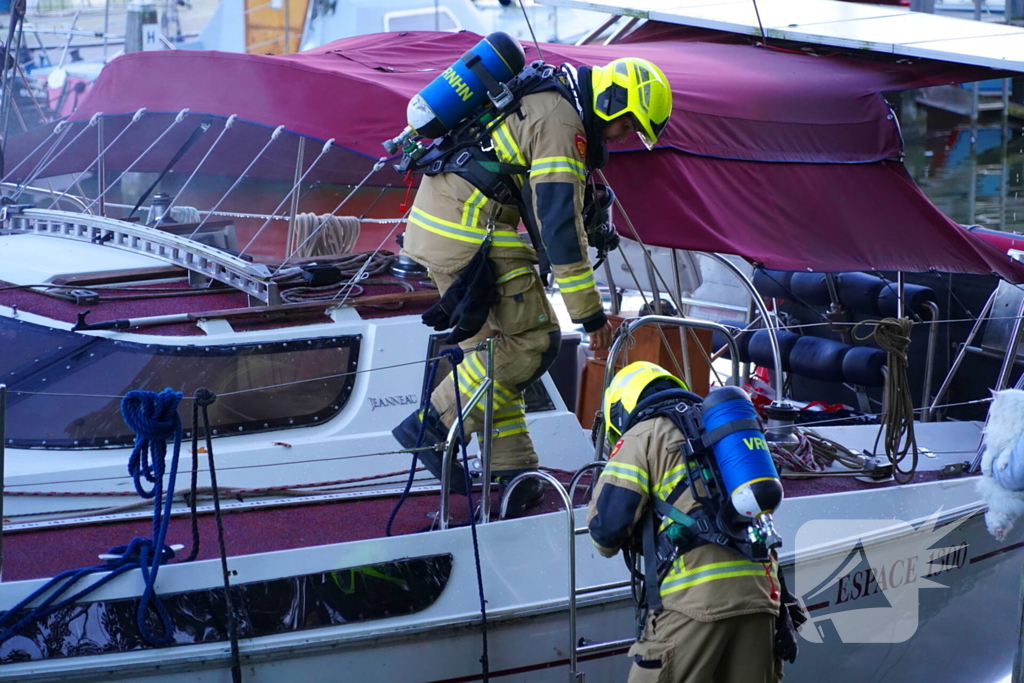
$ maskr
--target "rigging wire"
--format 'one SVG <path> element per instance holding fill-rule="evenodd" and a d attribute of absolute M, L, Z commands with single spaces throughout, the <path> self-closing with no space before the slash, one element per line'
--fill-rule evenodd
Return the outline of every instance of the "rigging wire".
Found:
<path fill-rule="evenodd" d="M 762 42 L 764 46 L 768 47 L 768 43 L 766 35 L 761 19 L 757 5 L 757 0 L 752 0 L 753 5 L 755 13 L 760 30 L 762 38 Z"/>
<path fill-rule="evenodd" d="M 648 248 L 639 235 L 620 200 L 615 194 L 613 197 L 615 205 L 622 215 L 630 231 L 634 238 L 642 248 L 646 259 L 656 277 L 660 279 L 666 293 L 672 299 L 680 317 L 682 317 L 682 304 L 674 294 L 663 276 L 657 268 L 652 259 Z M 704 359 L 719 384 L 724 385 L 722 378 L 715 368 L 711 358 L 700 342 L 692 329 L 687 329 L 689 337 Z M 632 267 L 620 246 L 620 253 L 645 304 L 650 310 L 654 310 L 648 302 Z M 677 371 L 682 372 L 661 327 L 657 326 L 661 338 Z M 598 174 L 605 185 L 611 187 L 602 170 L 597 170 Z"/>
<path fill-rule="evenodd" d="M 544 57 L 538 41 L 536 37 L 530 20 L 524 4 L 523 0 L 518 0 L 518 3 L 521 9 L 532 39 L 537 50 L 540 60 L 543 61 Z"/>

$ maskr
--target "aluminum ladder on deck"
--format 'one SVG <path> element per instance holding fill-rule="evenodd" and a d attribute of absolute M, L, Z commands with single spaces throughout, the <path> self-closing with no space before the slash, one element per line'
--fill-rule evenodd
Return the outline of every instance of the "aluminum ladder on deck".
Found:
<path fill-rule="evenodd" d="M 18 207 L 4 207 L 0 216 L 1 230 L 9 234 L 35 234 L 101 245 L 155 258 L 188 270 L 190 284 L 198 286 L 207 284 L 211 280 L 216 280 L 248 294 L 250 303 L 277 305 L 282 303 L 278 287 L 266 265 L 250 262 L 221 250 L 158 229 L 105 217 L 61 211 Z"/>

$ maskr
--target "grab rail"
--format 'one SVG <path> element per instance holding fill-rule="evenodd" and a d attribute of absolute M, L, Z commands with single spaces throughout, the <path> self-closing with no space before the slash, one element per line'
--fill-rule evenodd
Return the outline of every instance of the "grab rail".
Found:
<path fill-rule="evenodd" d="M 624 322 L 609 351 L 606 363 L 604 382 L 602 392 L 610 385 L 615 373 L 617 357 L 627 337 L 630 337 L 635 330 L 645 325 L 653 324 L 670 325 L 682 328 L 691 328 L 708 330 L 722 334 L 725 338 L 730 351 L 733 381 L 736 386 L 740 386 L 739 355 L 739 348 L 732 330 L 725 326 L 717 323 L 696 319 L 687 319 L 655 315 L 651 315 Z M 594 461 L 602 460 L 605 446 L 605 440 L 601 438 L 596 438 Z M 620 332 L 625 326 L 625 333 Z"/>
<path fill-rule="evenodd" d="M 565 507 L 568 521 L 568 551 L 569 611 L 569 631 L 570 681 L 582 683 L 585 675 L 578 671 L 578 644 L 576 634 L 576 582 L 575 523 L 574 512 L 571 499 L 561 483 L 551 474 L 541 471 L 529 471 L 520 474 L 511 481 L 505 491 L 501 503 L 499 519 L 504 519 L 512 492 L 523 481 L 529 478 L 536 478 L 548 483 L 558 492 Z"/>
<path fill-rule="evenodd" d="M 493 438 L 494 382 L 494 352 L 496 343 L 494 338 L 488 338 L 476 346 L 473 350 L 478 351 L 486 350 L 485 378 L 463 408 L 462 419 L 466 419 L 481 400 L 485 398 L 481 451 L 481 472 L 483 484 L 481 502 L 480 523 L 490 522 L 490 487 L 491 457 Z M 442 466 L 440 507 L 439 512 L 439 529 L 448 529 L 450 505 L 450 479 L 451 463 L 461 439 L 459 432 L 460 419 L 456 419 L 449 431 Z M 455 386 L 454 390 L 458 393 L 459 387 Z"/>

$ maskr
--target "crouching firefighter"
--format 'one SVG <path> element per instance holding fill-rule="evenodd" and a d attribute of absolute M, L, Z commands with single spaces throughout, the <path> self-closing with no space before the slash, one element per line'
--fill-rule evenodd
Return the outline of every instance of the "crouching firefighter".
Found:
<path fill-rule="evenodd" d="M 409 141 L 407 132 L 390 143 L 406 145 L 402 168 L 425 173 L 411 210 L 404 236 L 403 253 L 427 267 L 442 299 L 423 316 L 424 323 L 438 330 L 453 330 L 446 340 L 468 351 L 458 373 L 457 390 L 450 374 L 432 391 L 429 409 L 415 412 L 392 431 L 405 448 L 414 448 L 423 423 L 426 444 L 443 444 L 455 419 L 455 391 L 464 406 L 485 378 L 485 353 L 469 351 L 485 338 L 495 338 L 495 396 L 491 472 L 500 484 L 538 466 L 539 460 L 527 428 L 523 390 L 547 371 L 561 347 L 559 325 L 536 266 L 552 272 L 572 320 L 590 333 L 591 348 L 608 348 L 611 333 L 589 259 L 584 210 L 586 196 L 594 197 L 589 219 L 609 238 L 605 210 L 611 196 L 603 186 L 588 189 L 588 175 L 607 161 L 606 141 L 619 141 L 636 132 L 649 148 L 661 135 L 671 112 L 671 91 L 663 72 L 646 60 L 625 58 L 601 67 L 557 68 L 536 61 L 506 84 L 494 83 L 495 94 L 482 110 L 428 146 Z M 516 488 L 508 508 L 508 517 L 519 516 L 542 499 L 541 482 L 532 478 Z M 451 68 L 468 84 L 493 49 L 485 44 L 478 53 L 469 52 Z M 441 478 L 442 450 L 418 451 L 419 460 L 436 477 Z M 479 432 L 483 426 L 483 403 L 465 417 L 465 433 Z M 450 490 L 465 495 L 464 470 L 454 461 L 450 470 Z M 508 35 L 493 34 L 480 42 L 507 47 Z M 516 232 L 521 219 L 526 224 L 532 246 Z"/>
<path fill-rule="evenodd" d="M 598 551 L 610 558 L 622 550 L 633 577 L 633 593 L 638 605 L 638 639 L 628 652 L 633 661 L 629 683 L 765 683 L 781 677 L 781 659 L 796 660 L 796 633 L 789 605 L 797 603 L 781 584 L 774 549 L 781 544 L 771 514 L 784 497 L 752 405 L 742 390 L 731 386 L 719 389 L 703 399 L 687 390 L 683 382 L 652 362 L 634 362 L 618 372 L 603 398 L 608 442 L 617 439 L 598 482 L 589 512 L 589 530 Z M 803 623 L 803 613 L 794 608 L 799 623 Z"/>

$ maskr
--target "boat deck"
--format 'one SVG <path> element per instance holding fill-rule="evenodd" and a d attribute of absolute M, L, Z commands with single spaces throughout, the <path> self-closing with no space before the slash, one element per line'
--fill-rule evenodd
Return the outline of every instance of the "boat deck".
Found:
<path fill-rule="evenodd" d="M 397 495 L 330 502 L 301 502 L 273 507 L 265 506 L 225 512 L 223 516 L 226 546 L 229 557 L 379 538 L 385 535 L 386 522 L 397 500 Z M 5 581 L 47 578 L 68 569 L 99 564 L 98 555 L 137 536 L 151 536 L 151 522 L 145 518 L 136 517 L 132 519 L 39 528 L 4 532 L 3 541 L 3 575 Z M 853 477 L 820 477 L 804 479 L 784 479 L 786 498 L 895 486 L 893 480 L 871 483 Z M 432 522 L 428 514 L 438 511 L 439 497 L 436 493 L 408 496 L 394 523 L 393 535 L 427 532 Z M 215 518 L 209 513 L 199 515 L 200 550 L 198 560 L 218 557 Z M 185 558 L 191 550 L 191 530 L 189 516 L 172 517 L 166 543 L 185 545 L 176 557 Z M 527 514 L 536 515 L 558 511 L 561 507 L 560 496 L 549 488 L 542 504 L 531 509 Z M 451 501 L 453 524 L 467 519 L 466 498 L 453 494 Z M 916 473 L 914 483 L 934 481 L 939 478 L 938 470 L 925 470 Z M 585 475 L 577 492 L 577 505 L 582 505 L 588 479 Z M 492 514 L 496 516 L 500 502 L 496 492 L 492 494 Z M 556 473 L 563 484 L 569 480 L 569 473 Z"/>

